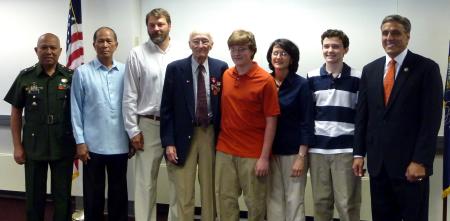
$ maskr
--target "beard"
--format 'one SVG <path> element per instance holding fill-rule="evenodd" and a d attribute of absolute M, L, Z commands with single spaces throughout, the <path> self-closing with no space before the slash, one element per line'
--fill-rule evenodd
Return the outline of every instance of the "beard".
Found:
<path fill-rule="evenodd" d="M 159 45 L 166 40 L 169 34 L 168 32 L 164 33 L 166 32 L 162 32 L 160 33 L 149 33 L 150 38 L 153 43 L 157 45 Z"/>

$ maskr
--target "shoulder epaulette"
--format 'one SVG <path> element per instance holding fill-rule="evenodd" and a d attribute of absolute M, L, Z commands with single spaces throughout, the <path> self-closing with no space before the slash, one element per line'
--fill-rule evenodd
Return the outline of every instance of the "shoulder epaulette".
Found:
<path fill-rule="evenodd" d="M 32 66 L 31 66 L 20 71 L 20 74 L 22 74 L 30 72 L 35 70 L 37 66 L 37 64 L 36 64 Z"/>
<path fill-rule="evenodd" d="M 68 67 L 65 66 L 61 64 L 57 64 L 60 66 L 60 70 L 70 75 L 74 74 L 73 73 L 73 70 L 68 68 Z"/>

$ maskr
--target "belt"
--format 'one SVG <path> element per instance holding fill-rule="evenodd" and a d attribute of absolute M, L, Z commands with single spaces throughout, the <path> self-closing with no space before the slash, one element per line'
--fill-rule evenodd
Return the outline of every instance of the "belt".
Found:
<path fill-rule="evenodd" d="M 198 122 L 194 121 L 193 124 L 194 127 L 199 127 L 204 126 L 202 125 Z M 212 119 L 211 117 L 208 122 L 208 125 L 213 124 Z"/>
<path fill-rule="evenodd" d="M 157 121 L 160 121 L 160 117 L 159 116 L 151 115 L 141 115 L 141 117 L 143 117 Z"/>
<path fill-rule="evenodd" d="M 59 121 L 56 115 L 52 114 L 47 114 L 49 115 L 42 115 L 42 122 L 45 124 L 52 125 L 58 123 L 59 123 Z"/>

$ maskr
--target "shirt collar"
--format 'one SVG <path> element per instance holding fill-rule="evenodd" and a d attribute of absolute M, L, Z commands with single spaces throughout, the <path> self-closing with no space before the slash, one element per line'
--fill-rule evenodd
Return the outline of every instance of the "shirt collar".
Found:
<path fill-rule="evenodd" d="M 256 71 L 255 71 L 258 67 L 258 66 L 257 62 L 253 61 L 252 60 L 252 65 L 250 69 L 245 74 L 241 75 L 241 77 L 245 76 L 252 77 L 256 74 Z M 239 72 L 238 74 L 237 70 L 235 65 L 232 70 L 233 75 L 237 77 L 238 75 L 239 77 Z"/>
<path fill-rule="evenodd" d="M 40 74 L 44 74 L 42 66 L 41 67 L 40 63 L 38 63 L 34 66 L 36 66 L 35 72 L 37 76 L 42 75 Z"/>
<path fill-rule="evenodd" d="M 343 65 L 342 69 L 337 78 L 348 76 L 350 76 L 351 72 L 351 68 L 344 62 L 343 61 Z M 320 69 L 320 75 L 323 76 L 331 76 L 331 73 L 328 73 L 326 70 L 326 64 L 324 63 Z"/>
<path fill-rule="evenodd" d="M 40 64 L 41 63 L 36 63 L 38 64 L 35 64 L 36 68 L 35 71 L 35 73 L 37 76 L 42 75 L 48 76 L 47 73 L 44 72 L 44 70 Z M 64 71 L 62 71 L 65 67 L 58 63 L 57 63 L 54 75 L 61 74 L 66 77 L 68 77 Z"/>
<path fill-rule="evenodd" d="M 408 51 L 408 49 L 403 50 L 399 55 L 398 55 L 394 58 L 393 58 L 396 62 L 396 69 L 398 70 L 399 67 L 401 67 L 406 56 Z M 392 58 L 390 57 L 386 54 L 385 56 L 386 56 L 385 66 L 386 68 L 388 64 Z"/>
<path fill-rule="evenodd" d="M 102 64 L 97 57 L 93 60 L 94 69 L 95 68 L 97 70 L 101 68 L 105 69 L 106 70 L 118 70 L 117 66 L 117 62 L 113 59 L 113 63 L 111 67 L 112 68 L 109 68 Z"/>
<path fill-rule="evenodd" d="M 169 51 L 171 50 L 172 46 L 172 41 L 169 41 L 168 48 L 167 46 L 166 50 L 163 50 L 150 39 L 149 39 L 146 44 L 151 48 L 158 51 L 163 54 L 165 54 Z"/>
<path fill-rule="evenodd" d="M 198 68 L 198 67 L 200 64 L 196 61 L 192 55 L 191 56 L 191 60 L 192 70 L 195 72 L 193 73 L 197 72 Z M 204 66 L 206 72 L 208 72 L 209 68 L 208 63 L 208 58 L 206 58 L 202 65 Z"/>
<path fill-rule="evenodd" d="M 288 85 L 292 85 L 295 77 L 296 76 L 293 76 L 297 74 L 293 72 L 289 72 L 286 77 L 284 81 L 286 83 L 288 83 Z"/>
<path fill-rule="evenodd" d="M 282 85 L 287 84 L 288 86 L 293 85 L 293 83 L 296 73 L 289 71 L 285 79 L 284 80 Z M 269 74 L 273 77 L 274 81 L 275 79 L 275 72 L 273 72 Z"/>

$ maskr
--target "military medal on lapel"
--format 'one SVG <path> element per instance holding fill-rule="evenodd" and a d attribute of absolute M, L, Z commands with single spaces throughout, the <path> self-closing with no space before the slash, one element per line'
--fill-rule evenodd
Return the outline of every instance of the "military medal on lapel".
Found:
<path fill-rule="evenodd" d="M 36 82 L 32 82 L 31 85 L 30 85 L 27 87 L 25 89 L 29 95 L 33 95 L 31 97 L 32 99 L 31 106 L 38 106 L 37 100 L 37 96 L 40 92 L 40 90 L 43 90 L 43 87 L 39 87 L 37 83 Z"/>
<path fill-rule="evenodd" d="M 210 80 L 211 82 L 210 86 L 211 84 L 211 89 L 213 93 L 213 95 L 217 95 L 220 92 L 221 88 L 221 82 L 216 79 L 215 77 L 211 77 Z"/>
<path fill-rule="evenodd" d="M 28 93 L 28 94 L 33 95 L 39 94 L 40 90 L 41 88 L 42 90 L 42 87 L 38 87 L 37 83 L 36 82 L 32 82 L 32 84 L 28 87 L 26 89 Z"/>
<path fill-rule="evenodd" d="M 57 89 L 60 90 L 66 90 L 68 87 L 67 82 L 68 84 L 68 80 L 66 78 L 62 78 L 60 83 L 58 85 Z"/>

